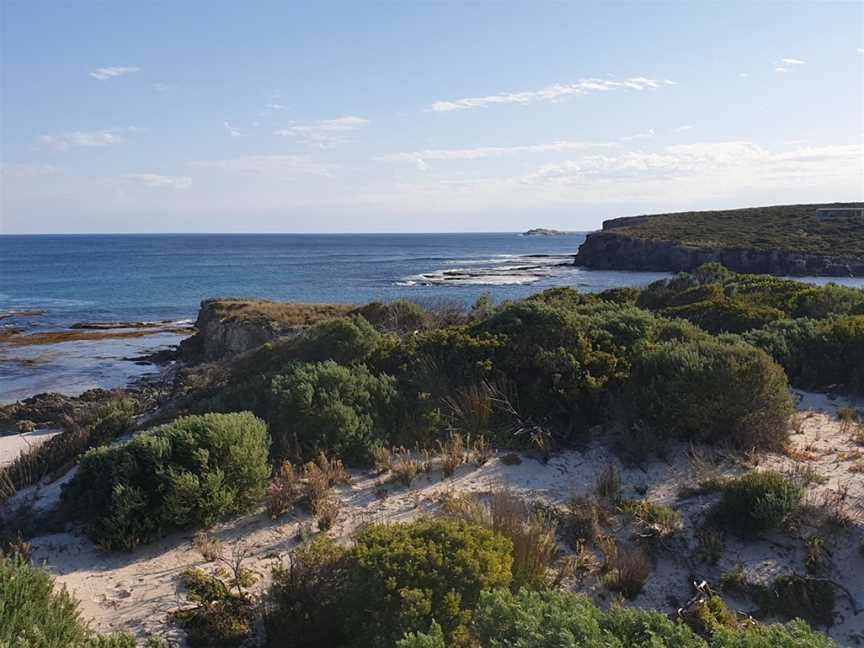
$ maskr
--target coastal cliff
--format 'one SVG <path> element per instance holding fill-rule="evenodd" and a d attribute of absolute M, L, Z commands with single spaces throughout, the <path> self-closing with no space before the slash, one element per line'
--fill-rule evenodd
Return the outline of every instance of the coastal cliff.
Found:
<path fill-rule="evenodd" d="M 594 269 L 648 271 L 690 271 L 705 263 L 718 262 L 734 272 L 795 276 L 826 276 L 837 277 L 864 276 L 864 223 L 857 203 L 838 206 L 805 205 L 716 212 L 697 212 L 616 219 L 604 222 L 602 231 L 590 233 L 575 257 L 575 265 Z"/>
<path fill-rule="evenodd" d="M 181 343 L 180 352 L 184 360 L 209 361 L 239 354 L 281 337 L 291 335 L 314 323 L 347 313 L 353 307 L 336 304 L 299 304 L 261 300 L 223 299 L 210 299 L 202 301 L 196 322 L 196 334 Z"/>

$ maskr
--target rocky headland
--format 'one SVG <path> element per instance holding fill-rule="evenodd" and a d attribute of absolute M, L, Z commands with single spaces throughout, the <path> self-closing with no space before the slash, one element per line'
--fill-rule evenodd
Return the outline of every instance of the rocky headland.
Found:
<path fill-rule="evenodd" d="M 648 271 L 690 271 L 705 263 L 718 262 L 734 272 L 795 276 L 828 276 L 837 277 L 864 276 L 864 208 L 860 202 L 825 205 L 800 205 L 708 212 L 693 212 L 619 218 L 604 222 L 602 230 L 589 234 L 576 257 L 574 264 L 594 269 Z"/>

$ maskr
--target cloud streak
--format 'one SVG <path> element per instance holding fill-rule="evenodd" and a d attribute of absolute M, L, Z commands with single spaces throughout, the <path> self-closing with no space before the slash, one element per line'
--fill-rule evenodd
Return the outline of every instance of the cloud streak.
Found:
<path fill-rule="evenodd" d="M 346 134 L 366 127 L 370 122 L 367 118 L 355 116 L 344 116 L 339 118 L 309 122 L 293 122 L 286 127 L 274 131 L 274 135 L 295 139 L 304 144 L 321 148 L 332 148 L 349 140 Z"/>
<path fill-rule="evenodd" d="M 306 175 L 330 177 L 335 165 L 313 162 L 302 156 L 288 155 L 258 155 L 256 156 L 245 156 L 229 159 L 194 161 L 189 164 L 197 168 L 218 170 L 223 172 L 269 176 L 275 176 L 282 179 L 293 179 L 297 176 Z"/>
<path fill-rule="evenodd" d="M 493 105 L 508 104 L 526 105 L 537 102 L 556 101 L 575 96 L 583 96 L 616 90 L 634 90 L 638 91 L 657 89 L 665 85 L 676 85 L 675 81 L 650 79 L 643 77 L 635 77 L 619 81 L 593 78 L 580 80 L 575 83 L 551 85 L 538 90 L 516 92 L 465 98 L 449 101 L 436 101 L 427 110 L 434 112 L 448 112 L 488 107 Z"/>
<path fill-rule="evenodd" d="M 805 65 L 806 61 L 800 59 L 790 58 L 782 58 L 780 62 L 786 65 Z"/>
<path fill-rule="evenodd" d="M 612 142 L 586 142 L 561 140 L 541 144 L 448 149 L 423 149 L 418 151 L 394 153 L 375 157 L 375 161 L 412 163 L 422 170 L 426 170 L 430 161 L 461 161 L 544 153 L 570 151 L 597 148 L 615 147 L 619 144 Z"/>
<path fill-rule="evenodd" d="M 127 174 L 123 177 L 135 183 L 148 188 L 181 190 L 188 189 L 192 184 L 192 179 L 187 176 L 169 176 L 146 173 L 139 173 L 135 174 Z"/>
<path fill-rule="evenodd" d="M 126 139 L 119 135 L 115 131 L 108 129 L 91 132 L 74 131 L 55 135 L 41 135 L 38 139 L 39 144 L 52 148 L 58 151 L 65 151 L 71 148 L 80 147 L 102 147 L 115 145 L 125 143 Z"/>
<path fill-rule="evenodd" d="M 136 67 L 129 67 L 118 66 L 114 67 L 110 67 L 100 68 L 94 71 L 90 72 L 90 76 L 101 81 L 108 80 L 128 75 L 129 74 L 140 71 L 140 68 Z"/>

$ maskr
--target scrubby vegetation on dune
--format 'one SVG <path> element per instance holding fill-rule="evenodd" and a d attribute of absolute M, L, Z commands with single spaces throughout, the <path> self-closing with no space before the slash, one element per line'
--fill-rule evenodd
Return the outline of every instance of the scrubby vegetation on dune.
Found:
<path fill-rule="evenodd" d="M 268 459 L 270 440 L 266 425 L 249 413 L 213 414 L 180 418 L 173 423 L 137 436 L 125 445 L 91 450 L 81 460 L 77 473 L 62 495 L 65 513 L 83 522 L 90 537 L 106 549 L 131 549 L 177 528 L 210 525 L 227 514 L 240 512 L 259 502 L 263 496 L 270 470 Z"/>
<path fill-rule="evenodd" d="M 61 435 L 0 472 L 15 491 L 86 452 L 63 495 L 60 512 L 105 549 L 129 550 L 179 529 L 207 528 L 220 519 L 265 505 L 269 520 L 312 513 L 302 540 L 313 534 L 312 520 L 323 533 L 284 558 L 262 600 L 250 593 L 251 582 L 268 582 L 244 566 L 249 553 L 238 545 L 231 554 L 203 535 L 195 548 L 220 569 L 189 569 L 182 575 L 190 605 L 172 614 L 194 646 L 239 646 L 260 628 L 270 646 L 470 647 L 613 646 L 736 648 L 833 646 L 801 621 L 767 627 L 725 608 L 720 600 L 708 596 L 674 614 L 596 605 L 590 598 L 555 590 L 559 584 L 589 571 L 604 596 L 635 600 L 642 596 L 662 551 L 678 551 L 694 519 L 634 486 L 622 487 L 622 465 L 664 455 L 675 440 L 720 452 L 792 451 L 792 385 L 864 390 L 864 291 L 731 273 L 714 264 L 640 289 L 614 289 L 593 296 L 561 287 L 499 306 L 482 299 L 469 311 L 430 311 L 407 301 L 322 312 L 272 304 L 253 312 L 237 306 L 238 316 L 324 320 L 229 360 L 187 368 L 177 378 L 170 421 L 118 445 L 108 445 L 132 426 L 132 408 L 117 402 L 70 436 Z M 584 446 L 600 434 L 619 457 L 565 508 L 537 506 L 509 492 L 447 496 L 441 517 L 394 525 L 367 524 L 340 545 L 325 536 L 338 522 L 349 467 L 373 468 L 379 485 L 409 492 L 416 479 L 436 471 L 446 480 L 469 462 L 483 466 L 497 449 L 528 450 L 547 460 L 559 449 Z M 685 495 L 710 497 L 694 535 L 694 564 L 718 564 L 726 541 L 743 542 L 800 523 L 807 507 L 806 486 L 819 475 L 761 470 L 702 480 Z M 786 575 L 765 586 L 739 581 L 740 590 L 768 616 L 832 623 L 835 585 L 823 583 L 828 544 L 815 534 L 806 539 L 808 576 Z M 74 603 L 58 593 L 49 605 L 70 610 L 76 642 L 96 641 L 77 620 Z M 6 558 L 2 568 L 46 578 L 16 558 Z M 850 438 L 859 427 L 853 410 L 841 414 Z M 853 524 L 840 514 L 842 492 L 834 502 L 836 526 Z M 782 609 L 769 605 L 774 595 L 795 603 Z M 493 466 L 521 462 L 512 451 Z"/>
<path fill-rule="evenodd" d="M 653 240 L 678 242 L 691 247 L 717 248 L 723 247 L 774 251 L 778 249 L 803 253 L 864 257 L 864 238 L 860 236 L 861 219 L 841 219 L 821 220 L 817 218 L 817 209 L 825 207 L 862 207 L 861 203 L 842 203 L 835 205 L 789 205 L 718 211 L 686 212 L 645 216 L 629 222 L 622 218 L 620 227 L 615 227 L 612 231 L 635 237 Z"/>
<path fill-rule="evenodd" d="M 30 564 L 25 557 L 18 554 L 4 556 L 0 551 L 0 646 L 7 648 L 135 648 L 138 644 L 132 635 L 124 633 L 99 635 L 90 631 L 78 610 L 78 602 L 64 589 L 55 588 L 52 578 L 46 571 Z M 158 639 L 152 639 L 146 643 L 146 648 L 167 648 L 167 644 Z"/>

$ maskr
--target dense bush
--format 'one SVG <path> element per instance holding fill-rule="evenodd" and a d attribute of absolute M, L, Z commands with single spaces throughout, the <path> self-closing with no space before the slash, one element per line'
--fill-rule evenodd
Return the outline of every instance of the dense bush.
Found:
<path fill-rule="evenodd" d="M 62 495 L 65 509 L 83 522 L 90 537 L 105 548 L 131 549 L 176 528 L 211 524 L 225 515 L 245 510 L 263 496 L 270 470 L 268 459 L 270 440 L 265 423 L 248 413 L 185 416 L 170 424 L 139 435 L 125 445 L 92 450 L 82 458 L 77 473 Z"/>
<path fill-rule="evenodd" d="M 442 627 L 448 646 L 466 645 L 472 612 L 478 601 L 482 590 L 507 586 L 510 581 L 512 545 L 508 540 L 483 528 L 462 522 L 439 520 L 420 520 L 412 524 L 371 527 L 360 533 L 350 554 L 352 565 L 345 612 L 347 626 L 350 630 L 352 645 L 372 648 L 391 646 L 407 632 L 427 631 L 433 619 Z"/>
<path fill-rule="evenodd" d="M 97 635 L 89 630 L 81 618 L 78 608 L 78 603 L 64 588 L 56 589 L 52 578 L 45 570 L 32 565 L 19 555 L 5 556 L 0 552 L 0 646 L 7 648 L 136 648 L 137 643 L 131 635 L 125 634 Z M 157 648 L 165 644 L 155 639 L 147 643 L 148 647 Z"/>
<path fill-rule="evenodd" d="M 482 593 L 472 630 L 480 645 L 487 648 L 831 648 L 837 645 L 822 634 L 813 631 L 803 622 L 765 626 L 751 624 L 729 627 L 716 627 L 707 639 L 700 637 L 683 624 L 672 621 L 667 616 L 655 611 L 614 607 L 605 612 L 597 608 L 585 597 L 562 591 L 531 592 L 523 589 L 517 595 L 505 590 Z M 417 639 L 403 641 L 399 648 L 437 648 L 446 644 L 428 643 L 428 636 L 426 644 Z"/>
<path fill-rule="evenodd" d="M 427 632 L 433 621 L 439 623 L 448 646 L 466 645 L 472 612 L 482 590 L 509 585 L 512 546 L 508 540 L 483 528 L 462 522 L 438 519 L 369 527 L 357 534 L 353 548 L 345 549 L 324 538 L 296 551 L 286 567 L 275 570 L 273 585 L 268 595 L 265 615 L 269 645 L 292 648 L 323 646 L 391 647 L 408 632 Z"/>
<path fill-rule="evenodd" d="M 762 330 L 750 331 L 743 336 L 746 341 L 768 352 L 783 366 L 793 383 L 810 388 L 822 388 L 834 385 L 841 385 L 858 392 L 864 391 L 864 316 L 858 315 L 819 321 L 811 319 L 784 320 L 776 322 Z"/>
<path fill-rule="evenodd" d="M 803 490 L 781 474 L 773 471 L 754 471 L 723 484 L 722 496 L 717 513 L 720 519 L 732 531 L 743 534 L 756 534 L 776 527 L 798 508 Z"/>
<path fill-rule="evenodd" d="M 649 350 L 641 357 L 630 384 L 637 413 L 662 435 L 683 438 L 696 442 L 729 443 L 740 447 L 778 448 L 783 446 L 788 434 L 787 423 L 793 410 L 786 377 L 782 369 L 766 355 L 747 345 L 738 343 L 726 344 L 715 341 L 704 341 L 660 344 Z"/>
<path fill-rule="evenodd" d="M 363 365 L 347 367 L 328 360 L 322 363 L 293 363 L 269 379 L 265 398 L 264 415 L 271 423 L 275 455 L 280 458 L 289 457 L 300 460 L 313 458 L 322 450 L 354 463 L 370 463 L 374 448 L 388 443 L 388 407 L 396 395 L 394 379 L 386 375 L 374 375 Z"/>

